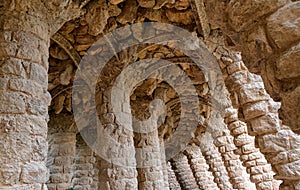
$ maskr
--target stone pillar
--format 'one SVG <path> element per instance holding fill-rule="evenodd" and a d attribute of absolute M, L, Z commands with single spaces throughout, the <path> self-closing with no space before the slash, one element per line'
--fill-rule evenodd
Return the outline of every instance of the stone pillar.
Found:
<path fill-rule="evenodd" d="M 74 186 L 74 190 L 90 190 L 93 183 L 94 171 L 94 165 L 96 161 L 96 159 L 93 152 L 86 144 L 83 140 L 80 135 L 77 136 L 76 153 L 74 167 L 74 176 L 72 180 L 73 186 Z"/>
<path fill-rule="evenodd" d="M 226 190 L 233 189 L 228 176 L 229 176 L 224 165 L 224 163 L 222 159 L 222 157 L 218 151 L 218 150 L 213 144 L 209 146 L 207 145 L 203 147 L 201 147 L 203 155 L 204 156 L 206 161 L 210 168 L 209 170 L 212 171 L 213 177 L 214 175 L 214 180 L 217 184 L 220 189 L 222 190 Z"/>
<path fill-rule="evenodd" d="M 230 134 L 230 130 L 224 130 L 222 135 L 216 138 L 214 142 L 214 143 L 218 148 L 220 153 L 222 157 L 231 182 L 234 189 L 249 189 L 250 187 L 250 183 L 249 179 L 247 179 L 245 175 L 246 173 L 243 172 L 245 168 L 241 165 L 241 160 L 240 162 L 239 156 L 234 153 L 237 149 L 237 148 L 233 142 L 233 138 Z"/>
<path fill-rule="evenodd" d="M 160 139 L 160 144 L 161 160 L 162 170 L 163 172 L 164 186 L 165 189 L 169 189 L 170 188 L 169 185 L 168 178 L 169 174 L 168 173 L 168 169 L 166 157 L 164 145 L 164 141 L 162 137 Z"/>
<path fill-rule="evenodd" d="M 160 189 L 164 189 L 164 179 L 161 154 L 160 145 L 157 129 L 153 131 L 146 134 L 141 133 L 136 135 L 135 141 L 136 147 L 136 155 L 138 175 L 138 188 L 141 190 Z"/>
<path fill-rule="evenodd" d="M 47 162 L 47 166 L 50 171 L 50 177 L 47 183 L 48 190 L 67 189 L 73 186 L 71 181 L 73 176 L 73 166 L 75 157 L 76 137 L 76 132 L 56 132 L 58 133 L 49 134 L 48 138 L 49 140 L 49 150 Z"/>
<path fill-rule="evenodd" d="M 284 184 L 295 184 L 291 187 L 295 189 L 300 180 L 300 166 L 299 168 L 300 158 L 298 151 L 300 148 L 300 137 L 287 127 L 282 126 L 282 124 L 278 116 L 278 110 L 280 107 L 280 103 L 274 102 L 265 89 L 264 84 L 260 76 L 250 73 L 242 60 L 240 53 L 236 52 L 227 52 L 227 55 L 223 55 L 221 59 L 226 67 L 224 70 L 225 82 L 228 89 L 231 95 L 233 106 L 242 110 L 244 118 L 247 124 L 249 134 L 255 136 L 257 144 L 261 151 L 272 166 L 272 168 L 276 174 L 276 178 L 284 181 L 282 188 L 286 188 Z"/>
<path fill-rule="evenodd" d="M 254 138 L 249 136 L 248 133 L 246 124 L 238 119 L 238 114 L 236 109 L 228 108 L 226 110 L 225 121 L 227 124 L 230 131 L 234 138 L 235 145 L 239 148 L 237 152 L 240 156 L 241 161 L 242 161 L 244 166 L 247 168 L 247 172 L 250 174 L 250 178 L 253 183 L 255 183 L 257 190 L 270 189 L 279 189 L 276 183 L 273 179 L 273 173 L 271 166 L 267 162 L 263 154 L 259 150 L 258 148 L 255 148 L 254 142 Z"/>
<path fill-rule="evenodd" d="M 193 175 L 193 173 L 191 169 L 189 164 L 188 159 L 183 153 L 178 153 L 174 158 L 173 156 L 171 163 L 173 167 L 181 187 L 181 188 L 185 190 L 198 189 L 198 186 L 196 181 Z"/>
<path fill-rule="evenodd" d="M 0 2 L 1 12 L 0 18 L 1 22 L 0 27 L 0 131 L 0 148 L 1 152 L 0 161 L 0 189 L 33 189 L 38 190 L 47 188 L 45 184 L 48 179 L 48 171 L 46 165 L 47 152 L 48 148 L 47 141 L 47 132 L 48 108 L 51 98 L 47 91 L 48 81 L 47 77 L 50 36 L 62 26 L 67 21 L 80 15 L 80 6 L 73 2 L 62 5 L 54 1 L 38 1 L 24 0 L 16 2 L 14 1 L 4 0 Z"/>
<path fill-rule="evenodd" d="M 101 187 L 97 186 L 99 185 L 99 157 L 96 155 L 94 155 L 96 160 L 94 164 L 93 165 L 93 183 L 91 185 L 91 190 L 97 190 Z"/>
<path fill-rule="evenodd" d="M 112 105 L 111 101 L 120 102 L 119 106 L 120 105 L 127 106 L 127 102 L 129 105 L 129 97 L 124 99 L 119 99 L 111 100 L 111 88 L 106 86 L 105 90 L 97 92 L 96 96 L 99 97 L 99 101 L 97 103 L 99 106 L 100 120 L 104 125 L 101 130 L 101 134 L 107 135 L 106 138 L 110 139 L 112 143 L 103 142 L 99 145 L 103 150 L 107 150 L 104 153 L 100 151 L 106 157 L 99 157 L 99 177 L 98 186 L 102 189 L 113 190 L 138 189 L 136 163 L 134 142 L 132 126 L 129 121 L 127 123 L 118 121 L 116 115 L 113 111 Z M 128 105 L 129 109 L 131 107 Z M 100 154 L 96 152 L 99 156 Z"/>
<path fill-rule="evenodd" d="M 173 170 L 171 165 L 169 161 L 167 164 L 168 177 L 169 189 L 172 190 L 177 190 L 181 189 L 180 186 L 180 185 L 177 180 L 174 170 Z"/>
<path fill-rule="evenodd" d="M 185 153 L 187 156 L 192 170 L 198 185 L 200 189 L 211 190 L 219 189 L 218 188 L 217 184 L 213 181 L 215 179 L 210 171 L 208 171 L 209 167 L 206 162 L 205 159 L 202 154 L 200 147 L 194 145 L 186 148 Z"/>
<path fill-rule="evenodd" d="M 47 142 L 47 131 L 48 109 L 51 98 L 47 90 L 48 50 L 50 37 L 47 24 L 38 17 L 32 16 L 18 10 L 12 10 L 12 12 L 1 12 L 0 18 L 1 22 L 0 27 L 0 148 L 1 152 L 0 161 L 0 189 L 34 189 L 38 190 L 47 188 L 45 184 L 48 179 L 48 171 L 46 165 L 47 151 L 48 147 Z M 0 11 L 14 8 L 5 6 L 10 2 L 3 1 L 3 6 Z"/>

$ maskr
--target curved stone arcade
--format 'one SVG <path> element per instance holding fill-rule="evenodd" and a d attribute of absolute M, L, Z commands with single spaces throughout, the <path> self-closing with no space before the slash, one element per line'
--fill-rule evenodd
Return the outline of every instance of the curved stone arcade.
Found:
<path fill-rule="evenodd" d="M 300 184 L 300 25 L 300 2 L 296 0 L 148 0 L 4 0 L 0 2 L 0 190 L 100 190 L 104 189 L 121 190 L 143 189 L 228 190 L 300 190 Z M 107 55 L 111 54 L 101 72 L 92 67 L 87 76 L 81 74 L 82 82 L 93 82 L 94 88 L 88 85 L 74 86 L 86 83 L 78 83 L 76 76 L 84 66 L 84 60 L 89 55 L 95 55 L 91 61 L 100 61 L 99 55 Z M 144 59 L 145 78 L 130 78 L 127 72 Z M 178 27 L 185 31 L 177 36 L 184 37 L 186 31 L 190 36 L 176 42 L 171 26 Z M 134 27 L 148 22 L 155 22 L 154 27 Z M 139 76 L 144 70 L 134 68 L 131 76 Z M 104 36 L 125 27 L 121 32 L 115 32 L 112 39 Z M 162 69 L 156 66 L 164 67 L 169 62 L 171 67 Z M 162 65 L 152 60 L 164 60 Z M 97 118 L 103 128 L 98 128 Z M 166 25 L 171 27 L 160 27 L 159 23 Z M 96 104 L 92 111 L 90 103 Z M 75 108 L 81 108 L 81 112 L 77 113 Z M 198 51 L 199 46 L 206 50 Z M 199 58 L 200 67 L 195 57 Z"/>

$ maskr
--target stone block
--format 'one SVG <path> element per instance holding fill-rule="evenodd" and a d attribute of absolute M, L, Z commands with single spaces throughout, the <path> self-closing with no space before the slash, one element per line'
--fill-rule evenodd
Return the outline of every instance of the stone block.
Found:
<path fill-rule="evenodd" d="M 21 168 L 20 168 L 19 164 L 2 164 L 0 167 L 0 183 L 6 185 L 14 185 L 18 183 L 19 181 L 19 177 L 21 172 Z"/>
<path fill-rule="evenodd" d="M 245 154 L 249 154 L 253 152 L 254 150 L 255 152 L 255 148 L 253 144 L 245 144 L 247 145 L 243 145 L 242 148 L 242 153 Z"/>
<path fill-rule="evenodd" d="M 245 123 L 242 125 L 239 126 L 241 127 L 238 127 L 232 130 L 232 133 L 234 136 L 242 134 L 247 134 L 248 132 L 247 131 L 247 127 Z"/>
<path fill-rule="evenodd" d="M 299 179 L 300 173 L 300 160 L 297 160 L 297 161 L 289 163 L 277 165 L 275 165 L 275 167 L 278 172 L 279 178 L 282 179 L 286 179 L 295 180 Z"/>
<path fill-rule="evenodd" d="M 43 94 L 43 90 L 40 85 L 39 85 L 33 81 L 25 79 L 11 79 L 9 82 L 9 87 L 11 90 L 23 92 L 30 95 L 39 97 Z"/>
<path fill-rule="evenodd" d="M 0 73 L 2 74 L 16 77 L 17 76 L 22 78 L 26 78 L 26 72 L 22 64 L 21 60 L 13 58 L 9 58 L 1 65 L 0 69 Z"/>
<path fill-rule="evenodd" d="M 273 186 L 273 182 L 271 181 L 266 181 L 262 182 L 258 184 L 256 185 L 258 186 L 256 186 L 258 190 L 273 190 L 274 189 Z"/>
<path fill-rule="evenodd" d="M 4 91 L 7 90 L 8 85 L 8 81 L 10 81 L 6 78 L 0 78 L 0 85 L 1 83 L 0 87 L 0 91 Z"/>
<path fill-rule="evenodd" d="M 255 118 L 266 114 L 269 111 L 267 110 L 268 106 L 267 103 L 264 101 L 260 101 L 258 102 L 250 103 L 243 106 L 243 114 L 245 118 L 245 120 L 247 120 Z"/>
<path fill-rule="evenodd" d="M 286 48 L 293 43 L 299 41 L 300 39 L 300 24 L 299 20 L 300 14 L 300 2 L 296 1 L 285 5 L 285 6 L 281 8 L 270 16 L 267 20 L 267 28 L 268 34 L 274 42 L 279 48 Z"/>
<path fill-rule="evenodd" d="M 232 0 L 228 5 L 226 12 L 228 13 L 230 25 L 238 32 L 243 30 L 247 30 L 247 26 L 251 25 L 252 24 L 257 20 L 264 15 L 265 15 L 274 11 L 285 4 L 286 3 L 290 1 L 286 0 L 280 1 L 274 0 L 256 1 L 248 0 Z"/>
<path fill-rule="evenodd" d="M 17 114 L 24 113 L 26 112 L 26 108 L 24 99 L 25 99 L 24 95 L 21 94 L 16 92 L 0 92 L 0 103 L 1 101 L 0 108 L 0 113 L 8 113 Z"/>
<path fill-rule="evenodd" d="M 251 83 L 243 85 L 240 89 L 240 93 L 239 100 L 240 104 L 243 105 L 248 103 L 255 102 L 259 101 L 268 100 L 270 97 L 265 90 L 263 82 L 258 82 L 256 83 Z"/>
<path fill-rule="evenodd" d="M 273 113 L 269 113 L 269 114 L 249 120 L 248 123 L 251 129 L 252 129 L 254 133 L 262 135 L 265 134 L 270 133 L 274 133 L 280 130 L 280 122 L 278 116 L 278 114 Z"/>
<path fill-rule="evenodd" d="M 239 89 L 241 85 L 245 84 L 249 81 L 247 80 L 248 76 L 248 71 L 244 70 L 242 71 L 236 72 L 230 75 L 229 76 L 225 82 L 226 85 L 229 91 L 239 90 L 237 89 Z"/>
<path fill-rule="evenodd" d="M 29 99 L 28 104 L 28 109 L 29 113 L 39 116 L 44 116 L 48 114 L 48 108 L 47 104 L 43 101 L 35 97 L 33 97 Z"/>
<path fill-rule="evenodd" d="M 300 71 L 299 62 L 298 62 L 300 59 L 300 43 L 299 43 L 295 46 L 294 46 L 287 51 L 276 60 L 276 73 L 275 71 L 276 78 L 280 79 L 284 79 L 293 78 L 300 76 Z M 300 24 L 299 26 L 299 34 L 300 32 Z M 300 10 L 299 12 L 299 18 L 300 16 Z"/>
<path fill-rule="evenodd" d="M 227 71 L 229 75 L 230 75 L 241 70 L 242 70 L 242 69 L 241 65 L 244 63 L 240 62 L 233 62 L 233 63 L 227 66 Z"/>
<path fill-rule="evenodd" d="M 48 170 L 44 164 L 43 162 L 31 162 L 26 164 L 25 164 L 23 168 L 22 169 L 21 178 L 22 182 L 27 183 L 46 183 L 46 182 L 48 179 Z"/>
<path fill-rule="evenodd" d="M 252 143 L 254 143 L 254 139 L 247 134 L 243 134 L 236 136 L 234 140 L 234 144 L 237 146 L 240 146 Z"/>
<path fill-rule="evenodd" d="M 273 175 L 270 173 L 265 173 L 261 174 L 251 175 L 250 178 L 251 182 L 256 183 L 262 182 L 265 181 L 272 181 L 273 179 Z"/>
<path fill-rule="evenodd" d="M 30 78 L 32 80 L 38 83 L 43 87 L 44 87 L 44 90 L 46 90 L 48 86 L 48 74 L 46 70 L 46 69 L 39 65 L 35 63 L 31 63 Z"/>

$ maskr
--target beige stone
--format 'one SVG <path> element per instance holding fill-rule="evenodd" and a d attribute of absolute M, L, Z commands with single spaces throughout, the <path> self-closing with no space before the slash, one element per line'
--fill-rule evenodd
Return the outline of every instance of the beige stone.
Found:
<path fill-rule="evenodd" d="M 291 3 L 287 4 L 283 7 L 271 15 L 267 20 L 267 30 L 269 34 L 269 35 L 277 46 L 279 48 L 284 48 L 282 49 L 289 47 L 292 43 L 297 42 L 300 38 L 300 26 L 299 22 L 300 12 L 300 3 L 296 1 L 296 2 Z"/>

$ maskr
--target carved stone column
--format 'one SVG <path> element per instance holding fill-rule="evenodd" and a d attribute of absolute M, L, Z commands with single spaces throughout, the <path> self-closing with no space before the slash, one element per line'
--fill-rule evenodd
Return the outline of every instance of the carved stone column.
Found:
<path fill-rule="evenodd" d="M 159 190 L 164 188 L 164 177 L 162 169 L 162 165 L 160 145 L 157 130 L 153 131 L 146 134 L 138 134 L 139 137 L 135 139 L 136 147 L 140 150 L 136 150 L 137 154 L 136 157 L 138 168 L 137 167 L 138 173 L 138 180 L 139 184 L 138 185 L 141 190 L 155 189 Z"/>
<path fill-rule="evenodd" d="M 3 13 L 3 8 L 1 5 L 0 21 L 1 19 L 0 30 L 0 151 L 0 189 L 43 189 L 48 178 L 48 172 L 46 166 L 47 148 L 47 132 L 48 106 L 51 99 L 47 89 L 48 50 L 50 37 L 49 28 L 46 22 L 35 16 L 32 16 L 14 8 L 9 1 L 2 1 L 1 4 L 7 12 Z"/>
<path fill-rule="evenodd" d="M 210 168 L 209 170 L 212 171 L 214 177 L 214 181 L 217 183 L 218 187 L 222 190 L 226 190 L 233 189 L 232 185 L 229 180 L 229 176 L 224 165 L 224 163 L 222 159 L 222 157 L 218 151 L 217 147 L 214 146 L 216 145 L 210 144 L 212 145 L 207 144 L 207 145 L 201 147 L 203 155 L 204 156 L 206 161 Z"/>
<path fill-rule="evenodd" d="M 276 178 L 284 181 L 282 188 L 284 189 L 287 184 L 292 184 L 287 188 L 295 189 L 298 185 L 300 178 L 300 167 L 298 167 L 300 160 L 299 152 L 300 146 L 300 137 L 287 127 L 283 126 L 278 116 L 278 110 L 280 107 L 280 103 L 275 102 L 266 91 L 261 76 L 250 73 L 242 60 L 240 53 L 227 51 L 222 53 L 221 59 L 225 66 L 224 73 L 226 85 L 231 95 L 233 106 L 242 110 L 244 118 L 247 124 L 249 134 L 255 136 L 256 141 L 261 151 L 272 166 L 273 171 L 277 174 Z M 266 188 L 270 189 L 269 185 L 266 184 Z"/>
<path fill-rule="evenodd" d="M 168 181 L 170 190 L 178 190 L 180 189 L 180 185 L 177 180 L 174 170 L 173 170 L 171 165 L 169 161 L 167 164 L 168 176 Z"/>
<path fill-rule="evenodd" d="M 93 183 L 94 171 L 94 167 L 96 160 L 96 159 L 93 152 L 86 144 L 83 140 L 80 135 L 77 135 L 76 152 L 75 160 L 74 165 L 74 176 L 72 180 L 73 185 L 75 190 L 76 189 L 91 189 Z"/>
<path fill-rule="evenodd" d="M 50 120 L 48 130 L 48 143 L 49 145 L 47 161 L 47 167 L 49 170 L 50 177 L 48 183 L 47 181 L 47 186 L 49 190 L 63 189 L 67 189 L 73 186 L 72 181 L 74 170 L 73 165 L 75 160 L 76 138 L 77 130 L 74 125 L 74 121 L 72 115 L 62 113 L 58 115 L 54 114 L 50 115 Z"/>
<path fill-rule="evenodd" d="M 185 190 L 198 189 L 198 186 L 196 181 L 193 175 L 193 173 L 191 169 L 189 164 L 188 159 L 183 153 L 178 153 L 174 158 L 173 156 L 171 163 L 177 176 L 178 180 L 178 181 L 180 184 L 181 188 Z"/>
<path fill-rule="evenodd" d="M 200 189 L 211 190 L 219 189 L 218 188 L 217 184 L 213 181 L 214 179 L 213 175 L 212 174 L 209 170 L 209 167 L 206 162 L 205 159 L 202 154 L 200 147 L 194 145 L 186 148 L 185 152 L 187 156 L 192 170 L 198 185 Z"/>
<path fill-rule="evenodd" d="M 254 138 L 248 135 L 247 125 L 243 121 L 239 121 L 238 117 L 237 110 L 228 108 L 226 110 L 225 121 L 228 125 L 230 131 L 234 138 L 234 143 L 239 149 L 236 153 L 240 154 L 240 158 L 243 163 L 243 165 L 247 168 L 247 172 L 250 174 L 250 178 L 252 182 L 256 184 L 256 189 L 267 189 L 265 188 L 274 189 L 278 189 L 278 185 L 276 188 L 276 184 L 273 178 L 274 173 L 272 169 L 266 160 L 264 156 L 254 144 Z M 257 169 L 261 167 L 263 170 Z"/>
<path fill-rule="evenodd" d="M 48 150 L 47 139 L 48 104 L 50 104 L 51 98 L 47 90 L 48 81 L 47 77 L 48 63 L 48 49 L 51 35 L 65 22 L 79 15 L 80 11 L 79 5 L 77 8 L 73 7 L 73 3 L 61 5 L 60 3 L 49 1 L 46 2 L 26 0 L 17 2 L 13 1 L 5 0 L 0 2 L 0 18 L 1 22 L 0 27 L 0 148 L 1 152 L 0 163 L 0 189 L 33 189 L 37 190 L 46 188 L 45 184 L 48 179 L 48 172 L 46 166 L 47 148 Z M 70 8 L 74 8 L 70 13 Z"/>

